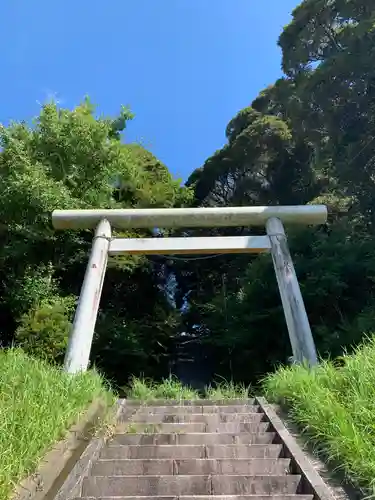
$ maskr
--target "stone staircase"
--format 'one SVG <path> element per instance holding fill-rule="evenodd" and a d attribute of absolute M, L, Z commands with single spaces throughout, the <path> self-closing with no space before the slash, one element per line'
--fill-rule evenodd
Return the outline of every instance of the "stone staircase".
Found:
<path fill-rule="evenodd" d="M 152 497 L 156 500 L 171 500 L 180 497 L 186 500 L 204 500 L 208 497 L 238 500 L 247 498 L 257 500 L 276 498 L 280 500 L 311 500 L 319 497 L 304 476 L 298 468 L 263 408 L 255 400 L 227 401 L 220 404 L 201 400 L 197 402 L 173 402 L 161 401 L 146 405 L 127 401 L 121 410 L 115 434 L 94 455 L 82 476 L 78 494 L 61 496 L 57 498 L 81 500 L 134 500 Z"/>

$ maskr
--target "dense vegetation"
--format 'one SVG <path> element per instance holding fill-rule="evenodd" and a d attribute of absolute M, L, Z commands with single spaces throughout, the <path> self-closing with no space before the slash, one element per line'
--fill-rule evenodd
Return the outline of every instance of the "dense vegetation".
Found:
<path fill-rule="evenodd" d="M 71 111 L 49 104 L 45 105 L 32 127 L 20 122 L 0 129 L 1 211 L 0 290 L 1 301 L 0 306 L 1 343 L 5 346 L 14 341 L 28 352 L 51 361 L 61 362 L 64 355 L 74 307 L 82 282 L 92 237 L 91 231 L 73 232 L 54 232 L 51 227 L 51 211 L 56 208 L 103 207 L 158 207 L 179 206 L 189 201 L 189 190 L 181 188 L 178 182 L 173 180 L 166 167 L 138 144 L 124 145 L 120 139 L 120 133 L 132 115 L 125 107 L 117 119 L 95 118 L 93 107 L 86 99 L 82 105 Z M 102 310 L 97 325 L 93 356 L 96 363 L 111 377 L 123 383 L 127 381 L 128 374 L 147 368 L 154 374 L 166 370 L 165 347 L 174 331 L 177 315 L 163 291 L 167 276 L 162 262 L 144 258 L 123 257 L 112 260 L 106 277 L 102 301 Z"/>
<path fill-rule="evenodd" d="M 276 402 L 287 408 L 289 418 L 296 423 L 315 453 L 319 453 L 326 463 L 328 460 L 333 467 L 348 480 L 364 489 L 362 497 L 373 497 L 375 492 L 375 450 L 373 417 L 375 409 L 374 400 L 375 375 L 374 371 L 375 353 L 375 340 L 373 337 L 357 347 L 352 355 L 342 356 L 340 367 L 329 361 L 325 361 L 312 370 L 302 366 L 294 366 L 280 369 L 275 373 L 269 374 L 263 382 L 263 389 L 269 401 Z"/>
<path fill-rule="evenodd" d="M 0 484 L 0 499 L 14 498 L 14 488 L 20 481 L 32 473 L 53 444 L 63 438 L 71 425 L 79 420 L 93 400 L 100 404 L 104 411 L 101 417 L 106 416 L 105 411 L 114 401 L 113 394 L 104 387 L 101 378 L 92 370 L 72 378 L 44 361 L 30 358 L 21 349 L 0 350 L 0 382 L 1 386 L 0 401 L 0 451 L 1 457 Z"/>
<path fill-rule="evenodd" d="M 190 176 L 188 185 L 194 188 L 196 206 L 222 205 L 327 203 L 330 213 L 329 223 L 323 228 L 289 231 L 290 244 L 313 332 L 320 355 L 340 356 L 343 347 L 354 345 L 373 327 L 374 311 L 374 286 L 375 130 L 375 73 L 371 61 L 375 53 L 375 7 L 373 2 L 338 0 L 305 0 L 294 10 L 292 22 L 284 29 L 279 39 L 285 76 L 260 93 L 251 105 L 238 113 L 226 128 L 227 143 Z M 195 328 L 206 344 L 213 371 L 238 380 L 253 380 L 279 362 L 285 362 L 291 353 L 271 261 L 266 255 L 249 261 L 247 257 L 229 257 L 193 262 L 178 266 L 179 295 L 189 294 L 190 308 L 183 318 L 187 329 Z M 250 228 L 240 228 L 241 234 L 248 234 Z"/>
<path fill-rule="evenodd" d="M 49 221 L 54 208 L 210 206 L 326 203 L 331 211 L 328 225 L 316 229 L 306 228 L 288 231 L 291 249 L 319 353 L 323 356 L 339 356 L 345 347 L 355 346 L 372 327 L 374 317 L 375 241 L 375 71 L 373 63 L 375 52 L 375 6 L 368 0 L 305 0 L 295 9 L 292 21 L 279 36 L 284 76 L 259 94 L 252 104 L 239 112 L 226 127 L 227 143 L 191 175 L 185 187 L 173 179 L 164 165 L 138 144 L 124 144 L 123 133 L 132 115 L 125 107 L 117 118 L 95 117 L 93 106 L 87 101 L 72 111 L 45 104 L 34 124 L 16 123 L 0 128 L 1 212 L 0 289 L 0 339 L 4 346 L 14 341 L 28 352 L 61 363 L 75 303 L 81 285 L 92 234 L 88 232 L 54 232 Z M 202 260 L 126 257 L 111 260 L 106 278 L 91 360 L 120 385 L 126 383 L 130 374 L 158 377 L 168 374 L 176 336 L 183 331 L 195 335 L 210 364 L 211 373 L 250 383 L 290 356 L 291 352 L 270 257 L 229 256 Z M 233 230 L 184 231 L 184 234 L 236 234 Z M 237 233 L 248 234 L 252 228 L 238 228 Z M 127 234 L 144 235 L 148 232 L 136 231 Z"/>

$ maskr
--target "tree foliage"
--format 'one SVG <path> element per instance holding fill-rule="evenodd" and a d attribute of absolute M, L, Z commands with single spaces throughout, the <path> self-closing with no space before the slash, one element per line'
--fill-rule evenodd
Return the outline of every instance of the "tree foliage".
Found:
<path fill-rule="evenodd" d="M 72 319 L 71 296 L 76 301 L 82 282 L 92 238 L 91 231 L 54 231 L 51 226 L 51 213 L 54 209 L 93 208 L 158 207 L 181 206 L 189 201 L 189 189 L 181 188 L 179 182 L 173 179 L 166 167 L 140 145 L 122 143 L 121 134 L 132 115 L 127 108 L 122 108 L 119 118 L 97 118 L 88 99 L 73 110 L 63 109 L 52 103 L 43 106 L 39 115 L 32 124 L 14 123 L 0 129 L 0 187 L 2 194 L 0 201 L 1 222 L 0 235 L 2 242 L 0 253 L 0 296 L 1 342 L 5 345 L 14 340 L 29 352 L 61 363 Z M 147 259 L 128 257 L 112 259 L 103 292 L 103 310 L 99 317 L 96 334 L 96 345 L 104 349 L 93 348 L 99 354 L 92 360 L 108 373 L 126 382 L 129 373 L 139 370 L 149 371 L 151 365 L 156 372 L 163 363 L 164 344 L 172 331 L 175 312 L 166 299 L 162 288 L 165 278 L 162 266 Z M 145 236 L 148 232 L 134 231 L 133 236 Z M 129 365 L 124 364 L 124 354 Z"/>
<path fill-rule="evenodd" d="M 329 209 L 329 222 L 321 228 L 287 228 L 290 245 L 318 351 L 323 356 L 338 356 L 347 348 L 358 343 L 373 327 L 375 298 L 375 68 L 375 7 L 370 0 L 305 0 L 292 12 L 292 20 L 279 37 L 284 75 L 260 93 L 249 106 L 239 111 L 226 126 L 226 144 L 192 172 L 184 188 L 173 178 L 165 166 L 139 144 L 125 144 L 122 136 L 133 113 L 123 106 L 118 117 L 97 117 L 89 99 L 73 110 L 62 109 L 52 103 L 45 105 L 33 124 L 13 123 L 0 129 L 0 218 L 0 336 L 3 345 L 15 340 L 31 353 L 61 362 L 72 317 L 72 301 L 78 296 L 92 237 L 91 232 L 56 232 L 51 229 L 50 214 L 54 208 L 179 207 L 183 206 L 286 205 L 325 203 Z M 105 281 L 91 360 L 121 385 L 126 382 L 130 374 L 158 377 L 167 373 L 177 338 L 188 333 L 214 373 L 249 383 L 288 358 L 291 350 L 270 256 L 223 256 L 201 260 L 183 260 L 127 256 L 111 259 Z M 176 230 L 177 235 L 254 234 L 253 228 L 223 229 Z M 136 237 L 150 235 L 147 231 L 128 231 L 117 234 Z"/>
<path fill-rule="evenodd" d="M 360 340 L 373 319 L 374 291 L 374 187 L 375 145 L 374 136 L 375 76 L 373 64 L 375 27 L 375 6 L 370 2 L 339 0 L 305 0 L 294 10 L 292 21 L 282 32 L 279 41 L 285 75 L 260 93 L 250 106 L 240 111 L 229 123 L 226 129 L 227 143 L 190 176 L 188 184 L 194 188 L 196 206 L 219 205 L 263 205 L 325 203 L 329 208 L 329 220 L 325 228 L 289 230 L 289 241 L 317 347 L 321 356 L 336 356 Z M 183 315 L 183 324 L 186 330 L 198 332 L 214 364 L 213 371 L 240 380 L 252 381 L 278 363 L 286 362 L 291 350 L 270 256 L 248 258 L 232 256 L 178 266 L 179 296 L 189 296 L 189 307 Z M 249 234 L 250 228 L 241 228 L 242 234 Z M 226 229 L 214 233 L 230 234 Z M 213 234 L 201 230 L 198 234 Z"/>

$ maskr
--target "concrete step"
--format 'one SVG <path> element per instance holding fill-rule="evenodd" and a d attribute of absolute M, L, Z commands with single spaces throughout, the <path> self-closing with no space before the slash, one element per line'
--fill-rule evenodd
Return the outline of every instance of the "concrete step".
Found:
<path fill-rule="evenodd" d="M 152 413 L 142 413 L 138 412 L 131 416 L 131 422 L 152 423 L 160 424 L 161 423 L 205 423 L 209 425 L 221 423 L 259 422 L 265 419 L 264 414 L 260 412 L 256 413 L 207 413 L 209 414 L 198 413 L 184 414 L 184 413 L 175 415 L 171 413 L 164 414 L 160 413 L 156 414 Z"/>
<path fill-rule="evenodd" d="M 230 413 L 258 413 L 260 409 L 259 405 L 243 405 L 221 406 L 213 405 L 209 406 L 205 405 L 184 406 L 141 406 L 138 413 L 147 414 L 173 414 L 177 415 L 184 414 L 184 415 L 193 414 Z"/>
<path fill-rule="evenodd" d="M 136 445 L 110 446 L 103 448 L 100 454 L 100 458 L 113 460 L 122 459 L 190 459 L 201 459 L 205 458 L 224 459 L 233 459 L 237 458 L 241 459 L 258 458 L 279 458 L 282 451 L 282 446 L 277 444 L 252 444 L 250 445 L 161 445 L 157 446 L 149 445 Z"/>
<path fill-rule="evenodd" d="M 215 422 L 207 423 L 206 426 L 205 432 L 220 433 L 231 433 L 235 434 L 246 433 L 253 433 L 254 422 L 235 422 L 221 423 L 215 424 Z M 268 434 L 274 436 L 274 433 L 270 432 L 266 432 L 262 434 L 259 431 L 259 435 L 263 435 Z M 270 428 L 269 424 L 267 428 Z"/>
<path fill-rule="evenodd" d="M 118 459 L 116 460 L 100 460 L 95 463 L 90 471 L 90 475 L 97 476 L 114 476 L 137 475 L 201 475 L 218 474 L 241 475 L 264 475 L 268 474 L 275 475 L 283 475 L 290 471 L 290 459 L 174 459 L 140 459 L 136 460 L 132 459 Z"/>
<path fill-rule="evenodd" d="M 166 436 L 166 434 L 154 435 L 150 434 L 150 444 L 155 443 L 152 436 L 155 436 L 156 446 L 159 446 L 165 443 L 169 440 L 168 444 L 190 445 L 201 444 L 199 445 L 232 444 L 244 444 L 248 445 L 253 444 L 271 444 L 275 441 L 276 434 L 272 432 L 259 432 L 247 433 L 245 432 L 236 434 L 236 433 L 232 431 L 237 429 L 227 429 L 233 432 L 225 432 L 222 434 L 219 432 L 188 434 L 176 434 L 173 443 L 172 438 L 165 438 L 164 442 L 162 436 Z M 109 442 L 108 447 L 123 445 L 121 446 L 132 444 L 132 438 L 137 445 L 137 434 L 115 434 Z M 143 443 L 147 442 L 146 438 L 143 438 Z M 221 436 L 216 438 L 215 435 Z"/>
<path fill-rule="evenodd" d="M 151 434 L 162 433 L 197 433 L 195 432 L 201 433 L 206 431 L 207 424 L 203 422 L 191 423 L 161 423 L 139 422 L 134 422 L 129 420 L 120 424 L 115 428 L 120 430 L 120 432 L 135 433 L 147 433 Z"/>
<path fill-rule="evenodd" d="M 291 500 L 313 500 L 313 495 L 299 494 L 313 489 L 306 489 L 300 475 L 292 473 L 291 460 L 285 457 L 285 451 L 275 430 L 266 416 L 267 408 L 263 412 L 255 399 L 241 400 L 221 401 L 204 400 L 186 401 L 159 400 L 146 402 L 123 400 L 122 413 L 114 435 L 99 452 L 80 480 L 81 497 L 73 500 Z"/>
<path fill-rule="evenodd" d="M 269 422 L 230 422 L 226 423 L 212 422 L 203 426 L 193 427 L 193 429 L 199 429 L 204 428 L 203 432 L 207 432 L 214 428 L 215 433 L 218 427 L 223 433 L 227 433 L 234 429 L 234 433 L 240 432 L 241 428 L 248 433 L 261 432 L 265 432 L 272 429 Z M 156 423 L 151 424 L 136 422 L 121 422 L 116 427 L 116 434 L 120 434 L 124 433 L 129 434 L 146 434 L 153 435 L 161 433 L 160 431 L 161 427 L 165 423 L 154 424 Z M 172 427 L 170 425 L 169 428 L 174 434 L 173 429 L 177 429 L 178 433 L 180 434 L 182 430 L 189 430 L 189 427 L 186 427 L 186 424 L 178 424 L 174 423 Z M 247 424 L 245 425 L 238 425 L 240 424 Z"/>
<path fill-rule="evenodd" d="M 216 432 L 192 433 L 187 434 L 179 433 L 170 434 L 136 433 L 121 433 L 121 427 L 117 428 L 115 436 L 108 444 L 118 445 L 119 439 L 123 445 L 138 444 L 148 445 L 177 444 L 185 445 L 192 444 L 251 444 L 254 440 L 254 435 L 267 433 L 270 426 L 268 423 L 255 423 L 249 425 L 248 432 L 244 433 L 220 433 Z M 117 437 L 121 435 L 121 438 Z"/>
<path fill-rule="evenodd" d="M 262 424 L 257 424 L 261 426 L 257 429 L 252 427 L 247 429 L 247 432 L 238 433 L 232 432 L 211 432 L 191 434 L 177 434 L 177 438 L 176 443 L 182 445 L 194 444 L 213 445 L 220 445 L 243 444 L 247 445 L 254 444 L 270 444 L 274 441 L 276 434 L 271 432 L 267 432 L 267 427 Z"/>
<path fill-rule="evenodd" d="M 161 399 L 145 401 L 139 400 L 126 400 L 126 406 L 141 406 L 145 407 L 160 406 L 195 406 L 199 405 L 210 406 L 217 406 L 250 405 L 256 405 L 257 403 L 254 398 L 247 399 L 217 400 L 216 401 L 204 399 L 198 400 L 167 400 Z"/>
<path fill-rule="evenodd" d="M 200 422 L 192 423 L 166 423 L 126 422 L 120 423 L 116 428 L 116 433 L 139 434 L 137 433 L 159 434 L 172 434 L 176 433 L 180 434 L 212 432 L 230 433 L 253 432 L 254 423 L 262 423 L 260 422 L 237 422 L 219 423 L 216 421 L 212 421 L 209 423 Z"/>
<path fill-rule="evenodd" d="M 211 476 L 199 475 L 178 476 L 168 475 L 166 476 L 94 476 L 84 478 L 82 486 L 82 496 L 94 497 L 107 496 L 120 496 L 125 494 L 132 496 L 155 496 L 206 495 L 239 495 L 254 494 L 258 495 L 285 494 L 296 494 L 302 480 L 300 475 L 256 475 L 252 476 L 232 475 L 215 475 Z"/>
<path fill-rule="evenodd" d="M 260 444 L 241 445 L 243 444 L 227 445 L 218 445 L 206 446 L 206 454 L 207 458 L 214 458 L 218 459 L 231 458 L 280 458 L 282 451 L 282 445 L 276 444 L 264 444 L 258 443 Z"/>
<path fill-rule="evenodd" d="M 285 495 L 272 494 L 272 496 L 268 495 L 197 495 L 193 496 L 183 495 L 176 497 L 175 495 L 169 496 L 117 496 L 83 497 L 77 497 L 70 500 L 313 500 L 313 495 L 293 495 L 283 494 Z"/>
<path fill-rule="evenodd" d="M 117 428 L 118 434 L 115 434 L 109 442 L 108 440 L 108 446 L 129 445 L 167 445 L 178 444 L 177 437 L 181 435 L 177 434 L 161 434 L 139 433 L 131 433 L 121 434 Z M 185 436 L 196 435 L 194 434 L 180 434 Z M 205 433 L 197 435 L 200 436 L 205 435 Z M 197 444 L 193 442 L 192 444 Z"/>

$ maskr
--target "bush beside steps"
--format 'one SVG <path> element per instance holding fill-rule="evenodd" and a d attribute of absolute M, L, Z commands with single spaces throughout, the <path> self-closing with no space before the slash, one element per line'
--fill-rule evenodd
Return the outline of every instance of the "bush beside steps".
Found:
<path fill-rule="evenodd" d="M 41 460 L 53 445 L 63 438 L 69 429 L 89 407 L 90 403 L 97 399 L 103 399 L 109 406 L 113 401 L 113 395 L 105 386 L 101 377 L 93 370 L 73 377 L 65 373 L 61 369 L 53 367 L 45 362 L 28 357 L 21 349 L 0 350 L 0 453 L 1 458 L 0 481 L 0 499 L 9 500 L 17 484 L 36 470 Z"/>
<path fill-rule="evenodd" d="M 375 336 L 368 339 L 350 355 L 346 355 L 336 362 L 325 361 L 311 370 L 302 366 L 294 366 L 280 369 L 266 377 L 263 382 L 264 393 L 268 400 L 280 404 L 286 408 L 292 420 L 313 445 L 317 452 L 345 474 L 346 478 L 357 487 L 362 487 L 370 497 L 375 495 Z"/>

